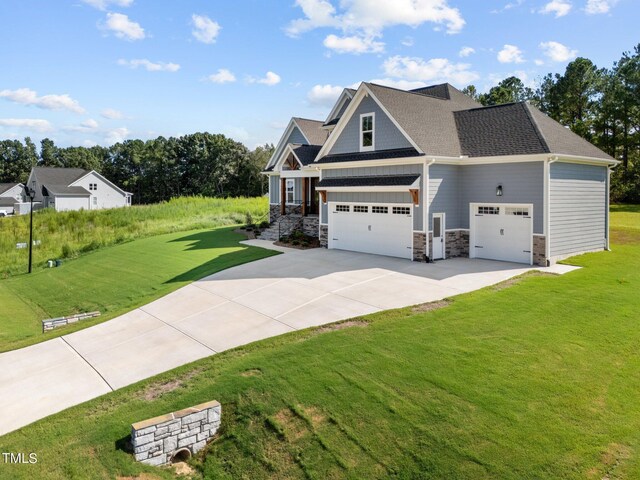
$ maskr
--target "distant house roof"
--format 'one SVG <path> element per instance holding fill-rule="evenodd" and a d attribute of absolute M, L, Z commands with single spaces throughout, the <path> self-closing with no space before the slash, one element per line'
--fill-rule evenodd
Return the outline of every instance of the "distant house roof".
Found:
<path fill-rule="evenodd" d="M 0 196 L 4 193 L 16 186 L 21 184 L 17 183 L 0 183 Z"/>
<path fill-rule="evenodd" d="M 47 185 L 51 186 L 56 185 L 62 185 L 67 186 L 82 177 L 88 174 L 91 171 L 78 168 L 39 167 L 33 167 L 32 172 L 36 177 L 39 184 Z"/>
<path fill-rule="evenodd" d="M 43 190 L 45 193 L 45 195 L 78 196 L 89 196 L 91 195 L 89 191 L 82 187 L 76 186 L 54 185 L 46 184 L 48 185 L 43 185 Z"/>
<path fill-rule="evenodd" d="M 17 203 L 15 199 L 11 197 L 0 197 L 0 207 L 12 207 Z"/>
<path fill-rule="evenodd" d="M 293 117 L 296 123 L 311 145 L 323 145 L 328 136 L 328 132 L 321 128 L 324 122 L 315 120 L 308 119 L 297 117 Z"/>
<path fill-rule="evenodd" d="M 361 153 L 345 153 L 341 154 L 327 155 L 315 162 L 320 164 L 329 163 L 359 161 L 398 158 L 415 157 L 423 155 L 414 148 L 409 148 L 383 150 Z"/>
<path fill-rule="evenodd" d="M 406 175 L 394 175 L 372 176 L 357 176 L 347 177 L 329 178 L 323 179 L 317 184 L 317 188 L 344 187 L 357 187 L 403 186 L 410 187 L 420 178 L 420 174 L 408 174 Z"/>

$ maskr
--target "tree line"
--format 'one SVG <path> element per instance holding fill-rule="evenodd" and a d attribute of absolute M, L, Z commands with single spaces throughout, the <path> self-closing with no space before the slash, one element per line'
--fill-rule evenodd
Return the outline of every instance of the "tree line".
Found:
<path fill-rule="evenodd" d="M 463 90 L 484 105 L 493 105 L 521 101 L 529 101 L 549 116 L 572 130 L 622 163 L 612 171 L 611 201 L 626 203 L 640 203 L 640 43 L 630 52 L 624 52 L 611 68 L 599 68 L 589 59 L 580 57 L 568 64 L 563 74 L 548 74 L 541 79 L 535 89 L 525 86 L 519 78 L 513 76 L 505 79 L 486 93 L 478 93 L 472 84 Z"/>
<path fill-rule="evenodd" d="M 42 140 L 39 153 L 30 138 L 0 141 L 0 183 L 25 181 L 32 166 L 76 167 L 95 170 L 126 190 L 132 192 L 136 203 L 152 203 L 183 195 L 226 196 L 258 196 L 267 192 L 266 176 L 260 174 L 273 151 L 273 145 L 266 145 L 251 151 L 242 144 L 220 134 L 197 133 L 176 138 L 159 137 L 153 140 L 129 140 L 106 147 L 57 147 L 51 139 Z M 568 64 L 563 74 L 548 74 L 540 79 L 535 89 L 528 87 L 517 76 L 508 77 L 485 93 L 479 93 L 473 84 L 463 90 L 484 105 L 494 105 L 528 100 L 551 117 L 591 142 L 622 163 L 613 171 L 611 190 L 612 201 L 640 203 L 640 44 L 631 52 L 624 52 L 611 68 L 599 68 L 589 59 L 580 57 Z"/>
<path fill-rule="evenodd" d="M 217 197 L 240 196 L 260 196 L 267 192 L 267 178 L 260 173 L 264 168 L 273 151 L 273 145 L 265 145 L 252 151 L 242 144 L 220 134 L 197 133 L 175 138 L 160 137 L 150 140 L 129 140 L 106 147 L 59 147 L 49 138 L 41 140 L 40 153 L 30 138 L 0 141 L 0 183 L 25 182 L 33 166 L 80 168 L 96 171 L 123 189 L 134 194 L 133 203 L 153 203 L 184 195 L 199 195 Z"/>

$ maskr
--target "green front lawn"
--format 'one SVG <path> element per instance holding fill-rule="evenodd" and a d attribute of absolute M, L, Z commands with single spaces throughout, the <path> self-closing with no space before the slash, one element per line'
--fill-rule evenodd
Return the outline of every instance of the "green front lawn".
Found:
<path fill-rule="evenodd" d="M 214 356 L 75 407 L 0 438 L 0 451 L 38 453 L 37 465 L 2 465 L 2 474 L 8 478 L 174 478 L 172 470 L 142 466 L 122 449 L 133 422 L 217 398 L 223 404 L 223 424 L 219 438 L 191 463 L 197 478 L 295 478 L 598 479 L 640 478 L 640 321 L 640 210 L 624 221 L 629 227 L 609 252 L 593 253 L 572 259 L 584 268 L 563 276 L 528 275 L 515 282 L 459 296 L 442 308 L 416 310 L 409 308 L 377 313 L 343 329 L 318 328 L 274 338 Z M 619 223 L 614 212 L 612 223 Z"/>
<path fill-rule="evenodd" d="M 276 252 L 238 244 L 244 237 L 233 232 L 233 227 L 172 233 L 141 239 L 119 245 L 104 248 L 64 263 L 61 267 L 36 271 L 32 274 L 12 277 L 0 281 L 0 351 L 18 348 L 95 324 L 147 303 L 195 280 L 229 267 L 272 255 Z M 45 334 L 41 333 L 41 319 L 94 310 L 102 311 L 102 316 Z"/>

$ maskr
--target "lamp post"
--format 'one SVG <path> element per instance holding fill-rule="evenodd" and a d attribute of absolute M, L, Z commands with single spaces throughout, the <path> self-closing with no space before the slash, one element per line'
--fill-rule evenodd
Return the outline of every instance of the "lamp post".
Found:
<path fill-rule="evenodd" d="M 33 200 L 35 196 L 35 190 L 30 188 L 25 184 L 22 184 L 25 194 L 30 200 L 30 220 L 29 243 L 29 252 L 28 273 L 32 273 L 32 258 L 33 236 Z"/>

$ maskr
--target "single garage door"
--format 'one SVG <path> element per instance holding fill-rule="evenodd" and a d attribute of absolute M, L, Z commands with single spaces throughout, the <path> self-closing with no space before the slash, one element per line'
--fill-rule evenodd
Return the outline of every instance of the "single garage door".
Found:
<path fill-rule="evenodd" d="M 329 202 L 328 227 L 328 248 L 347 250 L 412 259 L 412 209 L 410 205 L 376 204 Z"/>
<path fill-rule="evenodd" d="M 532 264 L 533 212 L 533 205 L 507 205 L 475 204 L 471 203 L 470 207 L 471 217 L 470 221 L 471 235 L 470 256 L 473 257 L 521 263 Z"/>

